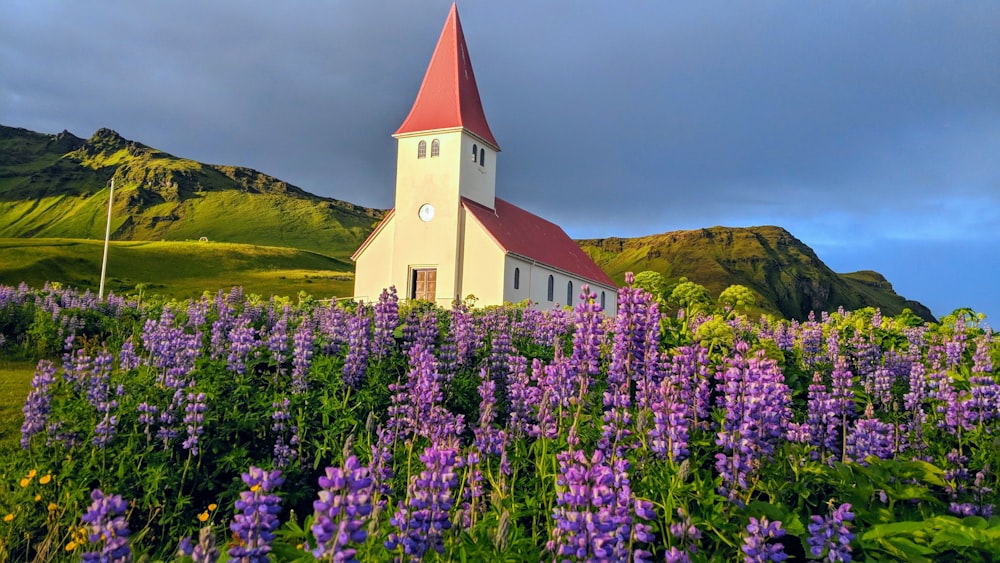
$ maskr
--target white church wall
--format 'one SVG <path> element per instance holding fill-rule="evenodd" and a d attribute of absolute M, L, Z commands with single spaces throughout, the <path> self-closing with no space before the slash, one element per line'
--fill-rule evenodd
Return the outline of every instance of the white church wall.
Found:
<path fill-rule="evenodd" d="M 405 280 L 393 280 L 392 275 L 392 264 L 395 223 L 395 217 L 391 217 L 382 227 L 372 240 L 368 240 L 368 245 L 356 260 L 354 292 L 355 300 L 376 301 L 383 290 L 387 285 L 397 285 L 397 292 L 404 293 L 406 289 L 400 285 L 405 284 Z M 389 284 L 385 282 L 392 280 Z"/>
<path fill-rule="evenodd" d="M 616 304 L 617 290 L 609 287 L 602 286 L 567 273 L 514 255 L 507 255 L 504 270 L 504 301 L 515 303 L 530 299 L 536 308 L 544 310 L 568 305 L 574 306 L 578 303 L 582 285 L 589 285 L 599 304 L 604 293 L 604 309 L 607 315 L 615 315 L 617 310 Z M 514 290 L 515 269 L 518 270 L 519 288 Z M 552 276 L 552 300 L 549 299 L 549 276 Z M 568 289 L 572 282 L 572 291 Z"/>
<path fill-rule="evenodd" d="M 471 294 L 477 298 L 477 303 L 483 305 L 501 304 L 504 300 L 504 253 L 477 220 L 463 209 L 463 229 L 464 251 L 462 257 L 462 275 L 461 298 L 466 297 Z"/>

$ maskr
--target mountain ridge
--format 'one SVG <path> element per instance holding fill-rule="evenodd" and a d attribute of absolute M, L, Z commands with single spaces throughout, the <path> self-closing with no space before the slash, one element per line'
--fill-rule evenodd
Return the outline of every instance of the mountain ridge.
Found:
<path fill-rule="evenodd" d="M 831 311 L 841 307 L 848 309 L 879 306 L 886 315 L 898 315 L 905 307 L 924 320 L 935 321 L 934 315 L 926 306 L 896 294 L 890 282 L 877 272 L 869 270 L 839 274 L 828 267 L 813 250 L 783 228 L 777 226 L 733 227 L 716 226 L 702 229 L 674 231 L 641 237 L 588 239 L 578 241 L 582 248 L 619 284 L 627 271 L 651 271 L 659 273 L 669 282 L 684 278 L 704 286 L 715 296 L 730 285 L 739 284 L 750 288 L 764 308 L 780 311 L 784 317 L 803 319 L 811 312 Z"/>
<path fill-rule="evenodd" d="M 385 211 L 363 207 L 345 201 L 317 196 L 279 179 L 246 167 L 205 164 L 170 154 L 127 139 L 110 129 L 100 128 L 87 140 L 66 132 L 50 135 L 0 125 L 0 218 L 0 237 L 58 237 L 103 238 L 107 211 L 107 182 L 115 180 L 112 240 L 182 240 L 206 238 L 227 242 L 292 246 L 340 257 L 349 256 L 382 216 Z M 255 223 L 251 227 L 233 224 L 238 218 Z"/>
<path fill-rule="evenodd" d="M 115 180 L 112 228 L 113 240 L 185 241 L 196 240 L 291 247 L 347 260 L 386 212 L 320 196 L 248 167 L 206 164 L 173 155 L 121 136 L 113 129 L 101 128 L 86 140 L 65 130 L 54 135 L 0 125 L 0 238 L 103 238 L 107 218 L 108 182 Z M 683 277 L 707 287 L 715 296 L 728 285 L 741 284 L 756 292 L 762 307 L 790 318 L 805 318 L 808 312 L 879 305 L 887 315 L 898 314 L 905 306 L 927 321 L 935 318 L 925 306 L 897 295 L 883 275 L 869 271 L 838 274 L 829 269 L 810 248 L 781 227 L 715 227 L 630 238 L 611 237 L 576 241 L 619 284 L 627 271 L 657 271 L 670 281 Z"/>

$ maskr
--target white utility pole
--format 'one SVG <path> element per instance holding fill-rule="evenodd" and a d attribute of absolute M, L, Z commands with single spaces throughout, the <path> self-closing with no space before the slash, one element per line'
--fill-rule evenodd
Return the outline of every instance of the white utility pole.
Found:
<path fill-rule="evenodd" d="M 110 186 L 106 234 L 105 238 L 101 273 L 99 289 L 99 300 L 103 301 L 107 263 L 109 244 L 112 215 L 113 192 L 114 188 L 114 181 L 113 178 L 110 182 Z"/>

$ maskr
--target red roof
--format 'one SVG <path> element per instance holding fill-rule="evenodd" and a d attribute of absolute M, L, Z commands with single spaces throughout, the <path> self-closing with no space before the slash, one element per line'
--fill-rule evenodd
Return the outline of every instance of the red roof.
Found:
<path fill-rule="evenodd" d="M 394 135 L 425 131 L 462 127 L 499 150 L 498 145 L 486 120 L 467 47 L 455 3 L 453 4 L 411 111 Z"/>
<path fill-rule="evenodd" d="M 616 287 L 610 277 L 558 226 L 499 198 L 495 198 L 495 211 L 466 198 L 462 198 L 462 204 L 484 227 L 487 231 L 504 250 L 575 275 L 589 281 L 612 287 Z"/>

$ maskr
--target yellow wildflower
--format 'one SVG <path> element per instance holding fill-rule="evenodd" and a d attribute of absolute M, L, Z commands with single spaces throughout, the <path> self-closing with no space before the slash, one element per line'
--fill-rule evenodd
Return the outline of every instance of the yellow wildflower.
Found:
<path fill-rule="evenodd" d="M 3 517 L 3 521 L 6 522 L 10 522 L 14 519 L 14 515 L 13 513 L 9 513 Z"/>
<path fill-rule="evenodd" d="M 32 479 L 27 477 L 20 480 L 20 484 L 21 488 L 25 488 L 30 484 L 31 480 Z"/>
<path fill-rule="evenodd" d="M 41 477 L 39 481 L 40 485 L 45 485 L 52 481 L 52 475 L 50 474 L 45 474 L 47 475 Z"/>
<path fill-rule="evenodd" d="M 250 491 L 253 492 L 258 492 L 261 488 L 262 487 L 258 484 L 254 484 L 256 485 L 251 486 Z M 21 485 L 24 486 L 26 486 L 26 484 Z"/>
<path fill-rule="evenodd" d="M 65 547 L 65 551 L 71 551 L 75 550 L 77 546 L 77 542 L 73 541 L 70 541 Z"/>
<path fill-rule="evenodd" d="M 35 503 L 40 501 L 42 497 L 40 494 L 36 494 L 34 498 Z"/>
<path fill-rule="evenodd" d="M 213 511 L 217 509 L 218 505 L 214 503 L 212 503 L 208 505 L 208 509 L 209 511 Z"/>
<path fill-rule="evenodd" d="M 32 479 L 37 475 L 37 471 L 34 469 L 33 469 L 29 471 L 27 477 L 29 478 L 27 479 Z"/>
<path fill-rule="evenodd" d="M 49 512 L 53 512 L 57 510 L 58 509 L 58 505 L 53 502 L 50 502 L 47 508 Z"/>
<path fill-rule="evenodd" d="M 208 512 L 206 511 L 197 515 L 197 519 L 201 522 L 205 522 L 208 520 L 209 516 Z"/>

